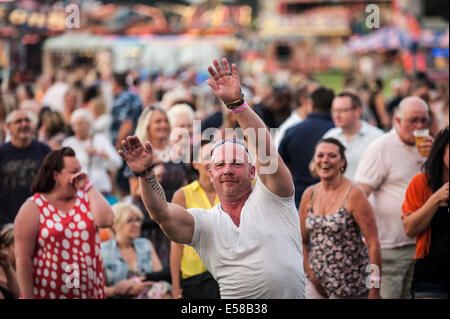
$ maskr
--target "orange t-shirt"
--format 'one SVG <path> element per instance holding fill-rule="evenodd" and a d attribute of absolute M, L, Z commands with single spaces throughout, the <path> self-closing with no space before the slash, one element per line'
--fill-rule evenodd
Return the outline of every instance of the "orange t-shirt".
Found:
<path fill-rule="evenodd" d="M 427 175 L 422 173 L 414 176 L 410 182 L 407 189 L 404 202 L 402 206 L 402 212 L 403 210 L 402 218 L 409 215 L 413 213 L 423 206 L 428 199 L 432 195 L 432 191 L 428 184 L 428 180 Z M 429 225 L 423 232 L 416 237 L 416 246 L 415 259 L 424 258 L 429 252 L 431 241 L 431 229 Z"/>

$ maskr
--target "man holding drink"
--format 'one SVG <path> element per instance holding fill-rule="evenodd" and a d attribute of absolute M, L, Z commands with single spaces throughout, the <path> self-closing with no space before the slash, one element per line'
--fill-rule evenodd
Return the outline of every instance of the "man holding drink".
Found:
<path fill-rule="evenodd" d="M 430 124 L 429 110 L 426 102 L 417 97 L 407 97 L 402 100 L 395 115 L 395 128 L 372 143 L 366 150 L 362 156 L 355 175 L 355 180 L 368 195 L 373 195 L 369 199 L 374 209 L 376 217 L 380 244 L 382 249 L 382 278 L 380 294 L 382 298 L 411 298 L 410 290 L 414 266 L 415 240 L 405 235 L 401 219 L 401 208 L 408 185 L 413 176 L 420 172 L 420 167 L 426 161 L 426 156 L 431 150 L 433 139 L 430 135 L 422 136 L 416 146 L 415 131 L 428 129 Z"/>
<path fill-rule="evenodd" d="M 413 135 L 415 138 L 415 144 L 417 148 L 420 155 L 425 157 L 429 155 L 430 150 L 428 147 L 428 142 L 430 139 L 429 133 L 429 129 L 418 129 L 413 131 Z"/>

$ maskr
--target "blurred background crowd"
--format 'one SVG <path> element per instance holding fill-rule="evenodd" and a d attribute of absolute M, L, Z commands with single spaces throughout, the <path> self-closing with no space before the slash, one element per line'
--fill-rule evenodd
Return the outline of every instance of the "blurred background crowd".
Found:
<path fill-rule="evenodd" d="M 207 77 L 206 67 L 213 57 L 224 56 L 238 64 L 247 92 L 247 99 L 251 105 L 264 104 L 265 108 L 278 115 L 272 126 L 277 128 L 297 102 L 298 90 L 305 81 L 312 81 L 328 86 L 337 92 L 350 88 L 357 91 L 364 103 L 366 118 L 384 130 L 391 128 L 392 113 L 401 97 L 413 94 L 425 97 L 440 122 L 445 121 L 448 75 L 448 17 L 446 1 L 394 0 L 375 2 L 377 11 L 366 10 L 372 2 L 363 0 L 347 1 L 197 1 L 191 0 L 155 1 L 1 1 L 0 6 L 0 66 L 2 97 L 0 119 L 2 141 L 6 138 L 4 123 L 7 114 L 16 107 L 30 111 L 37 117 L 36 128 L 42 138 L 50 139 L 57 128 L 44 133 L 42 120 L 46 107 L 61 114 L 65 124 L 69 124 L 70 114 L 78 107 L 90 107 L 98 117 L 111 112 L 114 96 L 112 84 L 113 73 L 126 73 L 126 84 L 130 91 L 139 95 L 144 107 L 159 104 L 167 109 L 179 102 L 187 102 L 195 112 L 195 118 L 202 120 L 221 109 L 204 84 Z M 273 104 L 269 97 L 283 95 L 282 103 Z M 75 3 L 79 14 L 67 8 Z"/>
<path fill-rule="evenodd" d="M 124 137 L 135 134 L 152 142 L 159 162 L 156 173 L 169 201 L 176 190 L 199 177 L 197 171 L 189 164 L 174 164 L 166 155 L 175 141 L 170 139 L 171 130 L 185 128 L 192 132 L 194 119 L 201 121 L 201 129 L 236 127 L 236 122 L 207 86 L 207 67 L 213 58 L 225 57 L 237 64 L 246 101 L 261 117 L 269 128 L 279 128 L 274 140 L 280 144 L 287 127 L 306 119 L 311 110 L 307 106 L 312 92 L 319 87 L 331 88 L 335 93 L 350 92 L 361 98 L 362 120 L 388 133 L 395 125 L 395 113 L 402 98 L 417 95 L 429 105 L 430 135 L 435 136 L 449 122 L 449 44 L 448 1 L 402 0 L 348 0 L 249 0 L 87 1 L 19 0 L 0 2 L 0 146 L 15 140 L 36 140 L 48 147 L 43 153 L 66 146 L 74 148 L 82 168 L 112 205 L 120 201 L 132 203 L 143 211 L 142 235 L 151 240 L 158 254 L 157 270 L 169 269 L 170 242 L 148 216 L 140 198 L 137 180 L 115 152 Z M 32 165 L 6 166 L 8 160 L 5 154 L 0 154 L 2 169 L 0 184 L 0 226 L 13 222 L 19 207 L 30 194 L 28 189 L 37 168 Z M 28 120 L 14 124 L 13 110 L 22 110 Z M 15 177 L 7 177 L 6 171 L 14 172 Z M 72 9 L 65 11 L 73 3 L 79 11 Z M 375 4 L 376 9 L 367 10 L 369 4 Z M 191 139 L 185 142 L 191 146 L 195 141 Z M 104 233 L 106 240 L 114 234 Z"/>

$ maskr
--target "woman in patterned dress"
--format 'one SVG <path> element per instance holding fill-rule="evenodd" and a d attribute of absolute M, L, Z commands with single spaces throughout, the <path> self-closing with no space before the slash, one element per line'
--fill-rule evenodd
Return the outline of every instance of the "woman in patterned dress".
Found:
<path fill-rule="evenodd" d="M 364 193 L 348 179 L 342 175 L 346 168 L 345 147 L 337 140 L 333 138 L 327 138 L 319 141 L 316 147 L 311 166 L 312 173 L 320 177 L 320 182 L 311 186 L 304 192 L 299 210 L 304 256 L 304 267 L 307 278 L 306 289 L 306 297 L 310 299 L 333 298 L 379 298 L 379 294 L 381 266 L 381 256 L 374 213 Z"/>
<path fill-rule="evenodd" d="M 75 152 L 68 146 L 47 155 L 32 185 L 32 196 L 22 205 L 14 222 L 17 273 L 20 290 L 22 298 L 40 298 L 51 299 L 64 298 L 100 299 L 105 298 L 105 285 L 100 248 L 99 227 L 108 227 L 112 225 L 114 216 L 111 207 L 103 196 L 92 184 L 86 174 L 81 172 L 81 166 L 75 156 Z"/>

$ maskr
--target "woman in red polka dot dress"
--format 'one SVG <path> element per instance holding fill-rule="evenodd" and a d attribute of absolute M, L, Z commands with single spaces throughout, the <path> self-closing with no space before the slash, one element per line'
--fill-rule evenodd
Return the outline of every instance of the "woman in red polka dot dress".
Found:
<path fill-rule="evenodd" d="M 49 153 L 42 165 L 32 186 L 33 195 L 22 206 L 19 211 L 14 224 L 15 235 L 17 275 L 22 298 L 63 299 L 67 298 L 100 299 L 105 298 L 105 283 L 102 265 L 98 227 L 110 227 L 114 217 L 111 207 L 101 193 L 93 187 L 87 175 L 81 172 L 81 167 L 75 156 L 75 152 L 68 146 L 60 150 Z"/>

